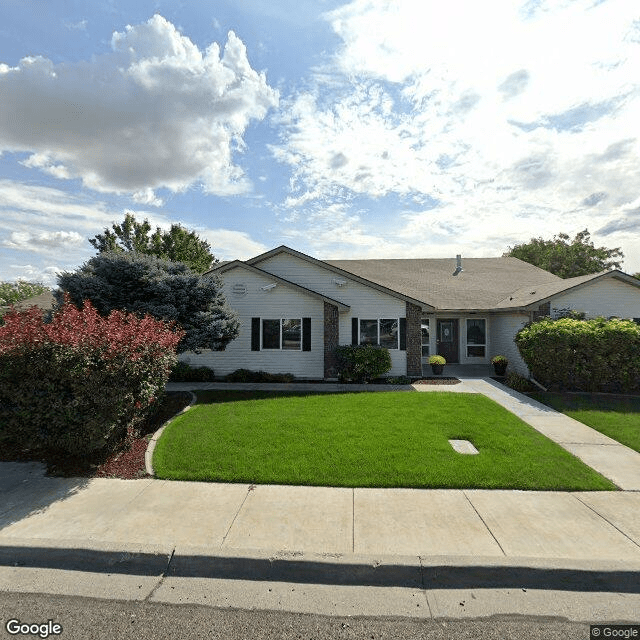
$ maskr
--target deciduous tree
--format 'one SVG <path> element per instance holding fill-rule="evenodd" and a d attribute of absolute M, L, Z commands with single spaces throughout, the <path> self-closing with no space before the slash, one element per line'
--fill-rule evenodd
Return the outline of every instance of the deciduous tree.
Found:
<path fill-rule="evenodd" d="M 194 272 L 203 273 L 210 269 L 218 260 L 210 253 L 210 246 L 208 242 L 199 238 L 195 232 L 187 230 L 178 224 L 173 224 L 169 231 L 162 231 L 159 227 L 151 234 L 151 226 L 147 219 L 142 222 L 138 222 L 133 214 L 127 213 L 122 224 L 112 224 L 112 230 L 105 228 L 104 232 L 88 240 L 100 253 L 111 252 L 135 252 L 177 262 L 183 262 Z"/>
<path fill-rule="evenodd" d="M 619 269 L 622 263 L 615 258 L 623 259 L 624 255 L 620 248 L 609 249 L 605 247 L 596 248 L 590 240 L 590 232 L 586 229 L 577 234 L 573 240 L 569 243 L 569 236 L 563 233 L 554 236 L 553 240 L 545 240 L 541 238 L 532 238 L 529 242 L 509 247 L 509 251 L 502 255 L 517 258 L 546 270 L 562 278 L 567 278 L 590 274 L 610 269 Z"/>

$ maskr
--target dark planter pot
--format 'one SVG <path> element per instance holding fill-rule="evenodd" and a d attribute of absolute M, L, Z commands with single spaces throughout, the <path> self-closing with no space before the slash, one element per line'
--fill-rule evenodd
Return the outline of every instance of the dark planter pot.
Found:
<path fill-rule="evenodd" d="M 494 371 L 497 376 L 504 376 L 506 371 L 507 365 L 506 363 L 500 363 L 492 365 L 494 366 Z"/>
<path fill-rule="evenodd" d="M 444 369 L 444 365 L 440 364 L 431 364 L 432 372 L 435 375 L 440 375 L 442 374 Z"/>

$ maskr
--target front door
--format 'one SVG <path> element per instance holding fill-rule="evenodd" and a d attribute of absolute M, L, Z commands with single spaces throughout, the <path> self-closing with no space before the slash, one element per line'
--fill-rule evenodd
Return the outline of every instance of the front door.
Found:
<path fill-rule="evenodd" d="M 442 355 L 445 359 L 447 363 L 459 363 L 459 343 L 458 318 L 453 319 L 437 319 L 437 351 L 438 355 Z"/>

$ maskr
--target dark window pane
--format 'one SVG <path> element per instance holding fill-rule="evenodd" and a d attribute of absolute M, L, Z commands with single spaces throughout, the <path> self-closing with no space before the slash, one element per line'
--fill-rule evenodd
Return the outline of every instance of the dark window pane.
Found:
<path fill-rule="evenodd" d="M 422 353 L 422 357 L 426 357 L 430 355 L 429 351 L 430 339 L 429 328 L 430 330 L 429 319 L 424 317 L 421 321 L 421 337 Z"/>
<path fill-rule="evenodd" d="M 467 343 L 472 344 L 485 345 L 485 320 L 474 319 L 472 320 L 467 320 Z"/>
<path fill-rule="evenodd" d="M 360 344 L 378 344 L 378 320 L 360 320 Z"/>
<path fill-rule="evenodd" d="M 262 321 L 262 349 L 280 349 L 280 320 L 266 319 Z"/>
<path fill-rule="evenodd" d="M 467 357 L 485 357 L 485 346 L 467 346 Z"/>
<path fill-rule="evenodd" d="M 282 319 L 282 350 L 300 350 L 301 344 L 301 319 Z"/>
<path fill-rule="evenodd" d="M 380 319 L 380 346 L 385 347 L 388 349 L 398 349 L 398 319 Z"/>

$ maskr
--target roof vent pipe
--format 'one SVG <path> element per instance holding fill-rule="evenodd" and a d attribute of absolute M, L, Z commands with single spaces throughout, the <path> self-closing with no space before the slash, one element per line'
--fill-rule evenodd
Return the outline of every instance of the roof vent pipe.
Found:
<path fill-rule="evenodd" d="M 453 274 L 452 275 L 456 276 L 463 271 L 462 264 L 462 259 L 461 254 L 457 254 L 456 257 L 456 268 Z"/>

